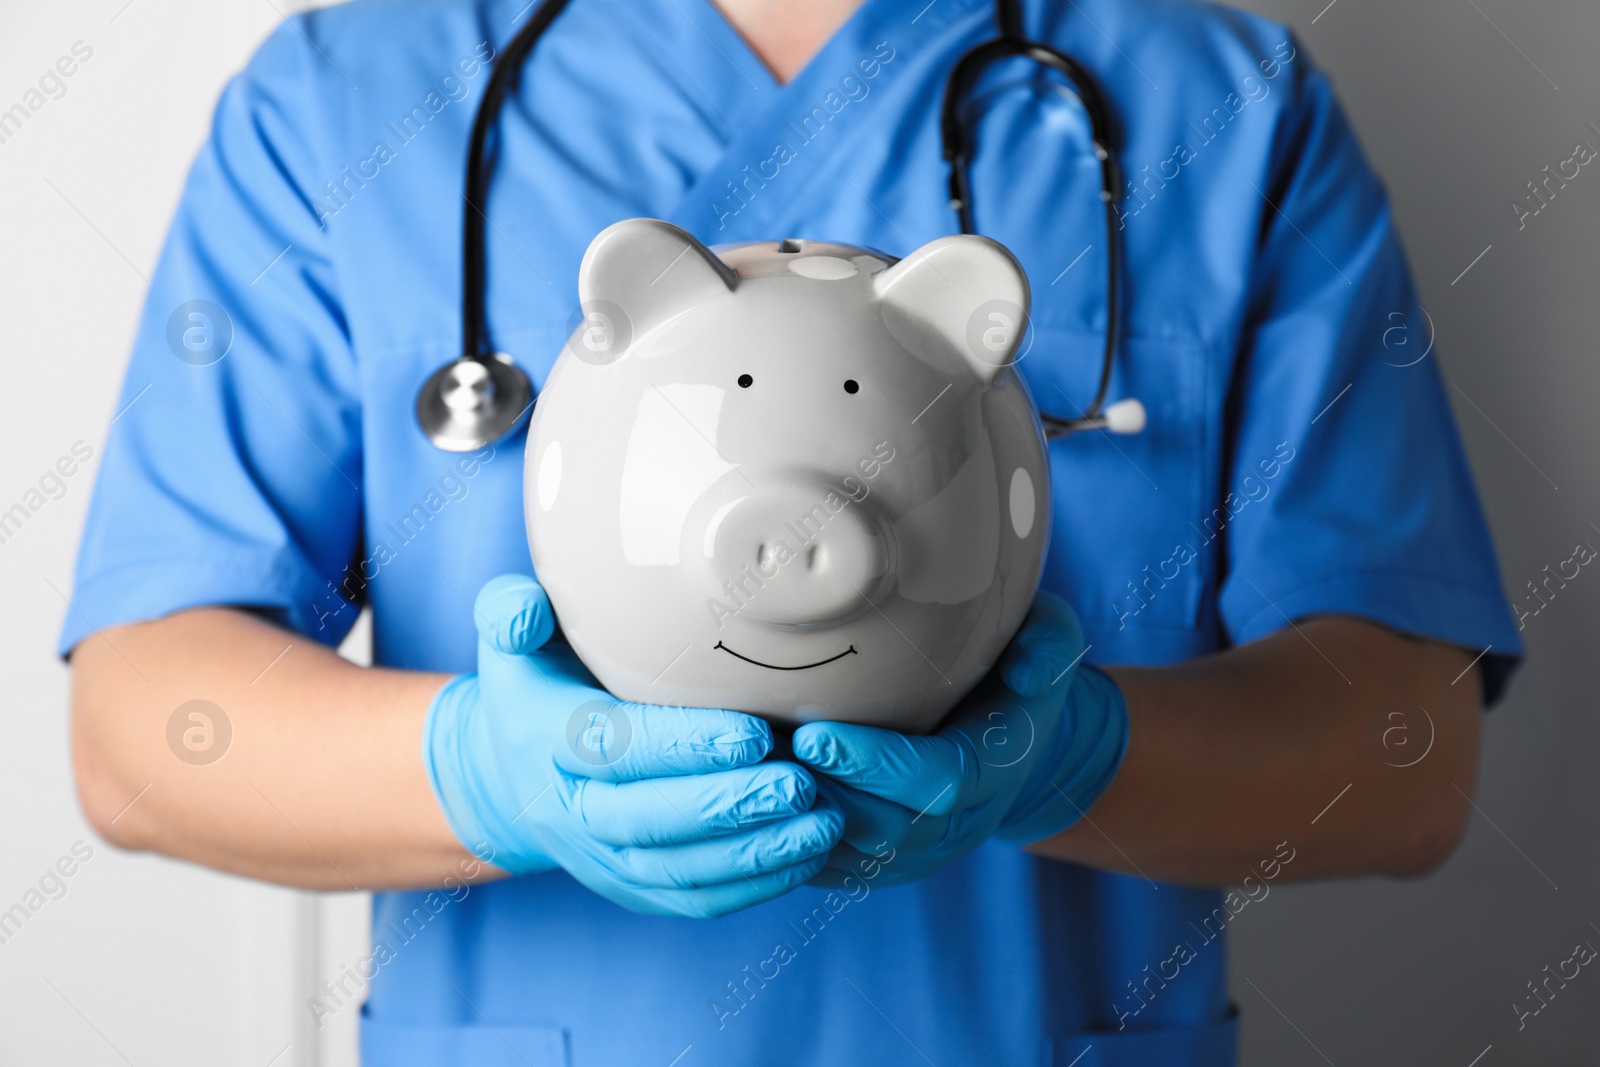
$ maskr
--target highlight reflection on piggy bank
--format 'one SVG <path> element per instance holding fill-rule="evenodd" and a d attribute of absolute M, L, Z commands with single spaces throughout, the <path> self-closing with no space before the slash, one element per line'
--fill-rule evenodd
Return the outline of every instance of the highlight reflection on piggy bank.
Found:
<path fill-rule="evenodd" d="M 941 237 L 902 260 L 847 245 L 790 240 L 708 248 L 669 223 L 638 218 L 608 227 L 589 247 L 578 279 L 583 318 L 550 374 L 530 421 L 525 502 L 534 563 L 568 641 L 604 686 L 626 701 L 739 709 L 789 724 L 827 718 L 922 732 L 931 729 L 989 669 L 1020 625 L 1037 588 L 1050 526 L 1050 482 L 1044 442 L 1032 401 L 1013 367 L 1029 301 L 1026 276 L 1005 248 L 980 236 Z"/>

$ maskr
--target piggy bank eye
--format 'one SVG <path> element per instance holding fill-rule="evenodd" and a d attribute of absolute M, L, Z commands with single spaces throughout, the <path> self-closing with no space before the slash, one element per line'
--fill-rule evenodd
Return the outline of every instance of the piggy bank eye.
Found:
<path fill-rule="evenodd" d="M 857 393 L 859 389 L 858 383 L 855 380 L 851 379 L 844 382 L 844 389 L 846 393 L 851 394 Z"/>
<path fill-rule="evenodd" d="M 753 380 L 752 376 L 746 373 L 739 376 L 736 383 L 742 388 L 748 388 L 753 384 Z"/>

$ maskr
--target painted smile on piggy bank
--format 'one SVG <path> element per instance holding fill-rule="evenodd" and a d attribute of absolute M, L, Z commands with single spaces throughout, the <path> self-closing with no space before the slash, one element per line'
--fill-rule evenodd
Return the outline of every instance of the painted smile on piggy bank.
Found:
<path fill-rule="evenodd" d="M 1025 275 L 1004 247 L 979 236 L 942 237 L 900 260 L 848 245 L 789 240 L 707 248 L 670 223 L 641 219 L 609 226 L 591 244 L 578 277 L 584 317 L 550 372 L 529 426 L 526 503 L 534 566 L 573 648 L 608 690 L 629 701 L 733 708 L 789 724 L 826 718 L 925 732 L 983 676 L 1020 625 L 1037 587 L 1050 525 L 1048 464 L 1033 402 L 1013 368 L 1029 301 Z"/>
<path fill-rule="evenodd" d="M 834 656 L 813 663 L 794 666 L 782 666 L 762 662 L 743 655 L 735 651 L 719 640 L 714 647 L 722 650 L 746 662 L 769 669 L 790 671 L 805 670 L 826 665 L 842 658 L 847 655 L 857 654 L 857 650 L 852 646 Z"/>

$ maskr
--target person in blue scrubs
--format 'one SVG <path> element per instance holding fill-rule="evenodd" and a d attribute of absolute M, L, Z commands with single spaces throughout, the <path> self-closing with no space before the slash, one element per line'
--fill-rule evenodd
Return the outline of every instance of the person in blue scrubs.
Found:
<path fill-rule="evenodd" d="M 1040 602 L 993 684 L 1034 701 L 1051 739 L 1017 777 L 973 777 L 958 730 L 921 740 L 816 725 L 780 760 L 763 723 L 716 709 L 652 715 L 626 766 L 576 767 L 547 727 L 596 692 L 552 632 L 523 536 L 521 439 L 456 456 L 433 449 L 414 422 L 416 389 L 458 350 L 464 157 L 474 111 L 498 53 L 530 14 L 523 0 L 359 1 L 290 19 L 226 89 L 171 226 L 107 442 L 60 645 L 74 662 L 74 758 L 85 813 L 109 840 L 288 885 L 374 889 L 373 953 L 333 972 L 306 1008 L 318 1020 L 358 1010 L 369 1065 L 1232 1064 L 1238 1018 L 1226 992 L 1228 923 L 1278 884 L 1312 877 L 1423 874 L 1447 857 L 1463 829 L 1483 707 L 1497 700 L 1521 648 L 1388 204 L 1321 72 L 1285 27 L 1219 6 L 1164 0 L 1028 1 L 1026 31 L 1078 58 L 1103 85 L 1123 129 L 1124 335 L 1110 396 L 1142 398 L 1150 426 L 1134 438 L 1084 433 L 1051 443 L 1053 530 Z M 955 58 L 995 32 L 989 0 L 851 0 L 792 78 L 775 75 L 732 0 L 573 0 L 536 49 L 500 116 L 488 199 L 488 319 L 494 344 L 541 382 L 569 332 L 579 258 L 596 232 L 629 216 L 670 219 L 708 244 L 800 236 L 841 240 L 901 255 L 957 227 L 946 197 L 936 101 Z M 1032 347 L 1019 367 L 1041 407 L 1069 417 L 1094 394 L 1106 300 L 1099 178 L 1082 106 L 1055 76 L 1002 63 L 970 101 L 977 229 L 1015 252 L 1035 291 Z M 375 667 L 354 667 L 331 654 L 365 606 L 372 611 Z M 515 807 L 519 774 L 558 787 Z M 982 714 L 980 690 L 953 721 Z"/>

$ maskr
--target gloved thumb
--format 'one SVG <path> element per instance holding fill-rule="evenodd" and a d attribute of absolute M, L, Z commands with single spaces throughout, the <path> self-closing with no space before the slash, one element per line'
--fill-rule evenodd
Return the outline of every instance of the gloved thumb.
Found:
<path fill-rule="evenodd" d="M 1081 660 L 1085 651 L 1084 636 L 1078 618 L 1066 601 L 1054 594 L 1042 590 L 1037 593 L 1024 625 L 1003 654 L 1000 665 L 1002 679 L 1010 689 L 1023 696 L 1040 696 L 1060 682 L 1071 682 L 1068 674 Z"/>
<path fill-rule="evenodd" d="M 538 650 L 553 634 L 555 622 L 553 610 L 544 589 L 529 575 L 506 574 L 490 580 L 478 593 L 474 606 L 474 614 L 480 640 L 499 652 L 511 655 L 523 655 Z"/>

